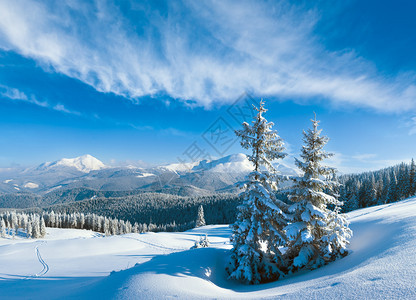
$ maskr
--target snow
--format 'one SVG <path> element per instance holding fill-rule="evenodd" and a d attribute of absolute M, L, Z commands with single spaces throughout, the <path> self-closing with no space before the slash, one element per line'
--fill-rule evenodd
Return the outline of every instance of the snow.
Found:
<path fill-rule="evenodd" d="M 253 164 L 248 160 L 246 155 L 239 153 L 241 154 L 230 155 L 220 159 L 209 162 L 210 169 L 209 170 L 210 172 L 227 173 L 248 173 L 253 171 Z"/>
<path fill-rule="evenodd" d="M 39 185 L 35 183 L 31 182 L 29 182 L 25 184 L 24 187 L 26 188 L 35 189 L 39 187 Z"/>
<path fill-rule="evenodd" d="M 75 158 L 69 159 L 64 158 L 57 162 L 56 163 L 57 166 L 64 166 L 73 167 L 79 170 L 79 171 L 87 173 L 94 170 L 99 170 L 105 168 L 105 165 L 100 161 L 94 157 L 88 154 L 83 156 Z"/>
<path fill-rule="evenodd" d="M 215 173 L 248 173 L 253 171 L 253 164 L 248 160 L 246 155 L 241 153 L 226 156 L 218 159 L 197 161 L 193 162 L 181 163 L 170 164 L 165 166 L 157 167 L 157 169 L 170 171 L 173 172 L 191 172 L 198 171 L 202 170 Z M 274 164 L 275 168 L 280 172 L 285 175 L 300 175 L 299 171 L 295 168 L 291 167 L 287 164 L 280 162 Z"/>
<path fill-rule="evenodd" d="M 37 169 L 38 170 L 47 171 L 57 169 L 61 167 L 67 167 L 74 168 L 79 171 L 85 173 L 90 173 L 88 172 L 104 169 L 108 167 L 99 160 L 92 156 L 88 154 L 82 156 L 74 158 L 64 158 L 60 160 L 53 162 L 49 162 L 41 164 Z"/>
<path fill-rule="evenodd" d="M 146 172 L 139 174 L 135 177 L 140 178 L 148 177 L 155 176 L 157 175 L 150 173 L 144 173 Z"/>
<path fill-rule="evenodd" d="M 346 257 L 313 271 L 300 273 L 276 282 L 254 286 L 247 286 L 226 280 L 225 267 L 231 246 L 228 239 L 231 232 L 227 225 L 209 225 L 181 233 L 151 233 L 104 237 L 100 234 L 84 230 L 48 228 L 45 239 L 29 240 L 17 236 L 16 240 L 0 238 L 0 282 L 1 298 L 40 299 L 74 298 L 79 299 L 162 299 L 171 298 L 188 299 L 221 298 L 231 299 L 268 298 L 299 299 L 415 299 L 416 255 L 416 197 L 399 202 L 359 210 L 349 213 L 350 227 L 355 231 L 349 247 L 352 253 Z M 210 242 L 210 248 L 189 249 L 206 233 Z"/>

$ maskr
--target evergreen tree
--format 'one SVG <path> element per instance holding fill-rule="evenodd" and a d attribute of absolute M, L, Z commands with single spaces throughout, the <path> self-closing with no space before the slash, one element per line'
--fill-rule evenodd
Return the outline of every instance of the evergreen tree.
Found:
<path fill-rule="evenodd" d="M 371 206 L 376 204 L 377 202 L 376 197 L 377 199 L 377 186 L 375 180 L 375 178 L 373 174 L 372 173 L 370 177 L 369 184 L 368 197 L 369 201 L 367 205 L 367 206 Z"/>
<path fill-rule="evenodd" d="M 196 223 L 196 227 L 198 227 L 205 226 L 206 224 L 204 216 L 204 212 L 203 207 L 201 204 L 198 208 L 198 213 Z"/>
<path fill-rule="evenodd" d="M 395 202 L 399 200 L 398 193 L 398 183 L 395 171 L 393 170 L 392 169 L 390 176 L 390 182 L 387 195 L 387 201 L 385 202 L 390 203 Z"/>
<path fill-rule="evenodd" d="M 397 179 L 397 185 L 398 199 L 400 200 L 404 199 L 408 197 L 410 193 L 408 183 L 409 185 L 408 175 L 408 171 L 406 165 L 407 164 L 401 163 L 399 169 Z"/>
<path fill-rule="evenodd" d="M 409 175 L 409 191 L 410 195 L 408 196 L 414 196 L 416 192 L 416 166 L 414 161 L 412 157 L 410 168 Z"/>
<path fill-rule="evenodd" d="M 32 230 L 31 234 L 34 239 L 35 237 L 35 239 L 40 237 L 40 225 L 39 216 L 37 215 L 33 215 L 33 219 L 32 217 L 33 222 L 32 226 Z"/>
<path fill-rule="evenodd" d="M 251 151 L 248 157 L 255 169 L 248 175 L 248 179 L 243 186 L 244 190 L 242 194 L 243 202 L 238 208 L 237 220 L 232 226 L 232 235 L 231 239 L 233 246 L 230 263 L 227 269 L 230 278 L 238 280 L 248 284 L 254 284 L 278 278 L 284 274 L 281 269 L 285 267 L 284 259 L 279 247 L 286 244 L 286 238 L 283 229 L 287 222 L 284 211 L 286 205 L 276 198 L 275 194 L 280 178 L 272 164 L 273 160 L 285 157 L 283 142 L 275 130 L 271 129 L 274 124 L 268 122 L 262 115 L 267 111 L 264 107 L 264 103 L 262 100 L 258 108 L 254 106 L 257 113 L 251 125 L 245 122 L 243 124 L 243 129 L 236 131 L 236 135 L 241 138 L 242 147 Z"/>
<path fill-rule="evenodd" d="M 305 145 L 302 147 L 301 154 L 303 161 L 296 159 L 296 164 L 303 173 L 303 177 L 293 177 L 294 185 L 289 199 L 294 203 L 289 208 L 291 223 L 286 227 L 288 240 L 288 249 L 287 253 L 290 265 L 289 270 L 293 271 L 303 268 L 311 269 L 316 268 L 340 256 L 347 255 L 346 246 L 352 233 L 344 216 L 339 213 L 339 207 L 342 203 L 337 200 L 337 196 L 334 192 L 338 184 L 332 179 L 336 169 L 320 165 L 321 161 L 333 155 L 322 150 L 329 140 L 326 136 L 320 136 L 322 130 L 318 130 L 318 122 L 316 118 L 312 120 L 313 128 L 303 132 Z M 328 205 L 335 206 L 334 212 L 328 209 Z"/>
<path fill-rule="evenodd" d="M 0 235 L 2 238 L 6 237 L 6 226 L 3 218 L 1 218 L 0 225 Z"/>
<path fill-rule="evenodd" d="M 26 230 L 27 237 L 30 238 L 32 234 L 32 218 L 29 218 L 27 223 Z"/>
<path fill-rule="evenodd" d="M 40 217 L 40 237 L 42 237 L 42 238 L 46 236 L 46 225 L 44 220 L 43 217 Z"/>

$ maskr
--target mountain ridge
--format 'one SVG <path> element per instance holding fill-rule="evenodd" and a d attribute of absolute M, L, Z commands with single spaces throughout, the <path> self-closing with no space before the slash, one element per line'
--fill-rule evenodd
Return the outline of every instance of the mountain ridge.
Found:
<path fill-rule="evenodd" d="M 112 166 L 106 165 L 98 159 L 88 154 L 74 158 L 65 158 L 52 162 L 46 162 L 34 167 L 6 174 L 0 174 L 0 192 L 7 194 L 25 192 L 39 194 L 45 194 L 53 190 L 62 189 L 87 188 L 102 191 L 116 191 L 141 190 L 145 192 L 158 192 L 174 194 L 180 192 L 187 196 L 237 191 L 235 184 L 245 179 L 246 175 L 253 169 L 245 154 L 239 153 L 208 161 L 204 160 L 188 163 L 175 163 L 152 167 Z M 276 163 L 276 169 L 281 171 L 283 175 L 297 175 L 296 170 L 283 163 Z"/>

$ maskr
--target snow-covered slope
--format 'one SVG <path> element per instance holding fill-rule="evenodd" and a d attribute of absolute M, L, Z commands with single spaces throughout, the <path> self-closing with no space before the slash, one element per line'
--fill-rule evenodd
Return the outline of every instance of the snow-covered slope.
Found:
<path fill-rule="evenodd" d="M 416 273 L 416 197 L 396 203 L 358 210 L 348 214 L 354 234 L 350 247 L 352 252 L 349 256 L 316 270 L 295 275 L 280 281 L 256 286 L 245 286 L 226 280 L 224 269 L 230 247 L 228 239 L 230 232 L 228 226 L 222 225 L 207 226 L 181 233 L 151 233 L 104 237 L 90 231 L 55 229 L 48 229 L 48 237 L 42 240 L 0 239 L 0 289 L 2 298 L 60 299 L 64 298 L 85 299 L 163 299 L 171 298 L 188 299 L 251 299 L 255 298 L 314 299 L 416 299 L 415 279 Z M 210 248 L 188 250 L 196 239 L 207 233 L 211 244 Z"/>

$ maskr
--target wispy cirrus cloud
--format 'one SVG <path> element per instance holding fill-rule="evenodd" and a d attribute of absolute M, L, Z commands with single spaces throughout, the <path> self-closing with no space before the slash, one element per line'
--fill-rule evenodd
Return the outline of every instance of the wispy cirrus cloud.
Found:
<path fill-rule="evenodd" d="M 62 104 L 58 103 L 53 105 L 47 101 L 43 100 L 38 100 L 33 94 L 29 95 L 15 88 L 6 86 L 0 84 L 0 97 L 6 98 L 15 101 L 20 101 L 25 102 L 48 109 L 64 113 L 69 114 L 80 116 L 82 113 L 72 110 L 68 109 Z"/>
<path fill-rule="evenodd" d="M 197 105 L 208 107 L 215 103 L 230 103 L 244 90 L 267 96 L 296 97 L 297 99 L 322 98 L 335 105 L 344 104 L 390 112 L 407 111 L 416 108 L 416 77 L 414 71 L 385 77 L 369 62 L 357 56 L 354 51 L 330 52 L 321 45 L 313 30 L 319 18 L 319 12 L 294 5 L 287 2 L 269 3 L 250 1 L 237 2 L 227 1 L 167 1 L 163 3 L 126 1 L 122 7 L 108 1 L 89 2 L 83 1 L 40 2 L 27 0 L 17 0 L 0 3 L 0 48 L 14 51 L 38 61 L 45 69 L 55 71 L 80 80 L 92 86 L 99 91 L 115 93 L 137 101 L 141 96 L 166 94 L 174 98 L 193 101 Z"/>

